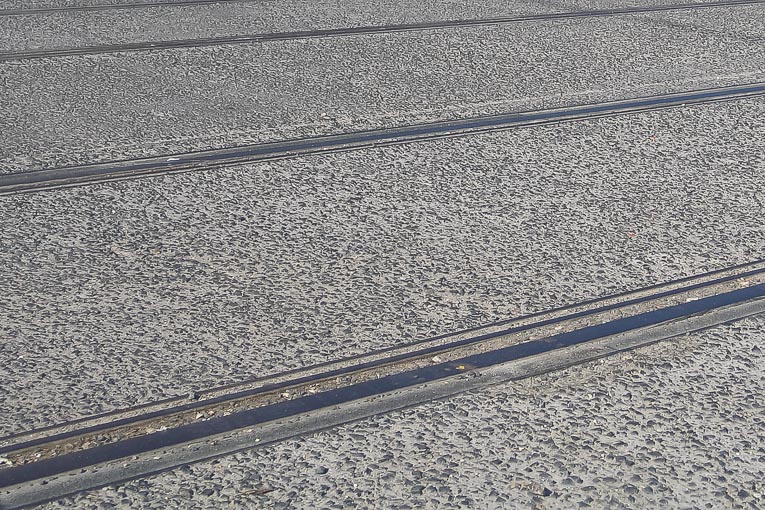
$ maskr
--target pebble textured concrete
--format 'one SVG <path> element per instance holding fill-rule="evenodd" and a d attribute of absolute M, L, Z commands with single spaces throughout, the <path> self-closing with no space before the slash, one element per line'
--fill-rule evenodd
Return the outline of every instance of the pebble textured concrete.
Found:
<path fill-rule="evenodd" d="M 21 9 L 73 7 L 82 6 L 132 5 L 140 3 L 157 3 L 161 4 L 166 3 L 171 4 L 180 2 L 177 0 L 0 0 L 0 8 L 5 9 Z M 241 0 L 244 2 L 259 2 L 262 0 Z"/>
<path fill-rule="evenodd" d="M 512 384 L 503 385 L 352 424 L 310 436 L 185 467 L 153 477 L 79 495 L 49 504 L 43 508 L 322 508 L 517 508 L 560 509 L 583 508 L 725 508 L 758 509 L 765 505 L 765 415 L 762 398 L 765 389 L 765 316 L 759 316 L 593 363 Z"/>
<path fill-rule="evenodd" d="M 160 41 L 285 32 L 465 19 L 484 19 L 572 11 L 672 4 L 667 2 L 613 3 L 526 1 L 522 0 L 460 3 L 437 0 L 410 1 L 394 0 L 366 3 L 350 0 L 331 2 L 295 1 L 283 2 L 253 2 L 216 4 L 193 6 L 175 6 L 80 12 L 56 12 L 0 17 L 0 52 L 91 46 L 151 41 Z M 738 17 L 757 23 L 759 7 L 733 7 Z M 717 19 L 714 28 L 720 32 L 737 29 L 742 23 L 720 23 Z M 681 17 L 690 16 L 691 23 L 696 15 L 692 10 L 680 12 Z M 763 34 L 752 27 L 753 34 Z"/>
<path fill-rule="evenodd" d="M 214 37 L 235 35 L 322 29 L 460 19 L 489 18 L 560 11 L 545 1 L 520 0 L 485 2 L 454 2 L 442 0 L 423 0 L 415 2 L 400 0 L 389 0 L 370 2 L 351 0 L 324 2 L 302 0 L 212 4 L 199 6 L 180 6 L 87 12 L 60 12 L 0 18 L 0 51 L 71 47 L 135 42 Z"/>
<path fill-rule="evenodd" d="M 284 0 L 277 2 L 270 0 L 241 0 L 232 2 L 228 1 L 220 2 L 226 5 L 236 7 L 243 4 L 253 3 L 260 6 L 264 11 L 273 8 L 272 4 L 278 4 L 285 10 L 319 8 L 329 11 L 341 6 L 350 11 L 374 9 L 369 3 L 357 0 Z M 177 4 L 179 0 L 0 0 L 0 9 L 25 9 L 85 6 L 130 5 L 148 2 L 158 4 Z M 603 8 L 644 5 L 665 5 L 671 2 L 663 2 L 659 0 L 542 0 L 533 2 L 534 5 L 550 5 L 559 6 L 563 5 L 596 6 Z M 475 9 L 479 8 L 494 9 L 502 9 L 515 4 L 516 0 L 492 0 L 488 2 L 482 2 L 484 7 L 471 5 L 471 2 L 459 2 L 451 0 L 424 0 L 418 4 L 429 5 L 443 9 Z M 394 5 L 387 3 L 398 0 L 381 0 L 377 5 Z M 720 0 L 694 0 L 694 4 Z M 183 8 L 176 6 L 172 8 Z"/>
<path fill-rule="evenodd" d="M 81 417 L 289 370 L 765 258 L 765 96 L 626 116 L 340 153 L 0 198 L 0 437 Z M 358 36 L 0 62 L 0 174 L 509 112 L 765 81 L 765 4 L 729 7 Z M 44 508 L 535 508 L 765 508 L 765 314 L 568 370 L 477 391 L 48 503 Z M 216 4 L 0 17 L 0 52 L 82 45 L 663 4 L 663 0 L 256 0 Z M 95 4 L 111 0 L 0 0 L 0 9 Z"/>
<path fill-rule="evenodd" d="M 568 10 L 572 8 L 583 10 L 589 9 L 593 10 L 598 9 L 623 8 L 637 6 L 660 6 L 678 3 L 694 3 L 692 4 L 712 2 L 716 0 L 693 0 L 678 2 L 668 2 L 664 0 L 555 0 L 555 5 L 564 8 Z"/>
<path fill-rule="evenodd" d="M 10 172 L 228 146 L 302 136 L 342 132 L 502 112 L 552 107 L 759 81 L 765 78 L 765 53 L 760 42 L 729 35 L 700 33 L 681 24 L 658 24 L 656 15 L 567 20 L 454 30 L 277 42 L 264 44 L 60 58 L 0 63 L 4 109 L 0 124 L 4 136 L 0 151 L 0 172 Z M 722 27 L 761 23 L 726 8 L 693 13 L 693 20 L 710 19 Z"/>
<path fill-rule="evenodd" d="M 209 386 L 247 379 L 457 330 L 762 258 L 765 250 L 762 215 L 765 192 L 765 100 L 759 98 L 529 129 L 297 159 L 238 168 L 0 198 L 0 337 L 0 363 L 5 370 L 0 390 L 0 433 L 6 434 Z"/>
<path fill-rule="evenodd" d="M 687 11 L 681 10 L 664 13 L 660 15 L 648 15 L 656 25 L 675 28 L 681 27 L 686 30 L 692 31 L 700 37 L 716 37 L 727 42 L 734 40 L 745 41 L 755 44 L 765 44 L 765 6 L 760 4 L 747 6 L 736 7 L 730 12 L 731 16 L 720 15 L 722 10 L 710 8 L 711 16 L 695 16 L 693 11 Z M 745 24 L 735 19 L 748 20 Z"/>

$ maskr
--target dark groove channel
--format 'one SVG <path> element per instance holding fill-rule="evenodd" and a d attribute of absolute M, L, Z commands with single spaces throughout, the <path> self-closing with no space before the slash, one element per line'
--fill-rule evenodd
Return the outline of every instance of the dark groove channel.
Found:
<path fill-rule="evenodd" d="M 9 52 L 0 52 L 0 62 L 7 61 L 122 52 L 127 52 L 259 43 L 287 40 L 376 34 L 414 31 L 472 27 L 579 18 L 587 18 L 673 11 L 742 6 L 765 3 L 765 0 L 735 0 L 715 2 L 678 4 L 564 12 L 476 19 L 448 20 L 402 24 L 374 25 L 326 29 L 247 34 L 201 38 L 197 38 L 157 41 L 146 41 L 62 48 L 21 50 Z"/>
<path fill-rule="evenodd" d="M 9 16 L 32 15 L 55 13 L 78 12 L 87 12 L 111 10 L 126 10 L 140 8 L 186 7 L 192 6 L 201 6 L 219 4 L 244 3 L 260 3 L 265 0 L 170 0 L 170 1 L 123 3 L 107 3 L 92 5 L 68 6 L 45 7 L 24 9 L 6 9 L 0 10 L 0 16 Z"/>
<path fill-rule="evenodd" d="M 202 439 L 252 426 L 415 386 L 465 373 L 465 369 L 478 370 L 627 332 L 700 314 L 732 305 L 765 297 L 765 283 L 663 308 L 553 336 L 418 369 L 270 405 L 142 436 L 3 470 L 0 484 L 2 488 L 89 467 L 98 464 Z"/>
<path fill-rule="evenodd" d="M 14 444 L 0 448 L 0 455 L 63 440 L 81 435 L 95 433 L 118 427 L 175 414 L 282 389 L 293 386 L 306 384 L 325 379 L 348 375 L 356 372 L 389 364 L 422 357 L 504 336 L 572 320 L 655 300 L 756 275 L 765 273 L 765 268 L 761 268 L 729 275 L 723 277 L 611 304 L 536 322 L 433 346 L 354 365 L 245 390 L 240 390 L 213 398 L 185 403 L 151 412 L 123 418 L 116 420 Z M 742 266 L 738 266 L 691 277 L 696 279 L 720 272 L 763 263 L 765 259 Z M 669 282 L 661 286 L 671 285 L 677 282 Z M 123 409 L 119 412 L 129 411 L 132 409 Z"/>
<path fill-rule="evenodd" d="M 90 184 L 100 182 L 182 172 L 214 169 L 237 164 L 280 159 L 331 152 L 336 152 L 489 132 L 508 129 L 543 125 L 567 121 L 587 120 L 608 116 L 639 113 L 645 111 L 719 101 L 734 100 L 765 94 L 765 83 L 758 83 L 700 90 L 544 110 L 514 112 L 449 121 L 432 122 L 385 129 L 361 131 L 204 151 L 173 154 L 149 158 L 127 160 L 0 175 L 0 195 Z"/>

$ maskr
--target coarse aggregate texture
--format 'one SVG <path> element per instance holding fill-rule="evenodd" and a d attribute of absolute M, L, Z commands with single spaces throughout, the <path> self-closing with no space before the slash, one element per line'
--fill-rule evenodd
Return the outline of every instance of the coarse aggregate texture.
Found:
<path fill-rule="evenodd" d="M 0 9 L 6 10 L 19 9 L 36 9 L 59 8 L 66 8 L 86 6 L 118 6 L 133 5 L 145 3 L 170 4 L 180 4 L 185 0 L 0 0 Z M 219 3 L 227 4 L 250 3 L 266 4 L 271 3 L 275 3 L 279 0 L 244 0 L 232 2 L 228 0 L 223 0 Z"/>
<path fill-rule="evenodd" d="M 765 409 L 761 397 L 765 389 L 765 316 L 757 316 L 588 364 L 515 383 L 496 386 L 347 425 L 313 435 L 180 468 L 159 475 L 69 497 L 43 506 L 47 508 L 380 508 L 708 508 L 759 509 L 765 504 Z"/>
<path fill-rule="evenodd" d="M 660 6 L 676 4 L 689 4 L 710 3 L 718 0 L 674 0 L 670 1 L 664 0 L 554 0 L 554 5 L 565 10 L 589 10 L 610 9 L 634 7 L 641 7 Z"/>
<path fill-rule="evenodd" d="M 415 2 L 400 0 L 388 0 L 377 2 L 345 1 L 335 2 L 318 2 L 308 1 L 228 3 L 193 6 L 173 6 L 104 11 L 62 12 L 0 17 L 0 52 L 141 42 L 215 37 L 266 33 L 382 25 L 461 19 L 485 18 L 554 12 L 560 10 L 543 1 L 521 0 L 489 2 L 449 2 L 442 0 L 428 0 Z"/>
<path fill-rule="evenodd" d="M 726 44 L 733 39 L 746 41 L 761 45 L 765 44 L 765 4 L 737 6 L 726 15 L 719 9 L 710 7 L 710 12 L 714 15 L 707 17 L 697 17 L 689 14 L 693 11 L 671 11 L 658 16 L 649 14 L 657 25 L 672 27 L 681 27 L 685 30 L 693 31 L 700 36 L 718 37 Z M 745 24 L 736 20 L 747 19 Z"/>
<path fill-rule="evenodd" d="M 284 32 L 467 19 L 481 19 L 552 13 L 575 10 L 593 10 L 590 6 L 572 3 L 523 0 L 459 3 L 436 0 L 417 2 L 405 2 L 397 0 L 369 3 L 354 1 L 332 2 L 293 1 L 286 2 L 245 3 L 225 3 L 185 6 L 146 7 L 126 10 L 120 9 L 93 12 L 64 11 L 0 17 L 0 53 L 29 50 L 70 48 L 128 43 L 179 40 Z M 758 12 L 747 11 L 747 6 L 725 7 L 734 11 L 741 17 Z M 617 7 L 650 6 L 641 4 L 630 4 Z M 659 1 L 656 5 L 673 5 Z M 612 7 L 606 3 L 598 8 Z"/>
<path fill-rule="evenodd" d="M 178 0 L 0 0 L 0 9 L 5 10 L 17 9 L 62 8 L 82 6 L 133 5 L 142 3 L 175 4 L 175 8 L 182 8 Z M 289 9 L 310 9 L 317 6 L 326 6 L 329 10 L 334 6 L 340 5 L 348 10 L 365 9 L 371 7 L 361 0 L 243 0 L 241 1 L 221 1 L 220 4 L 234 6 L 242 4 L 253 3 L 260 6 L 264 9 L 271 9 L 275 3 Z M 720 0 L 695 0 L 687 2 L 660 0 L 551 0 L 534 2 L 538 4 L 564 5 L 568 3 L 575 3 L 599 5 L 606 8 L 615 7 L 651 5 L 665 5 L 669 3 L 701 3 L 712 2 Z M 447 9 L 480 8 L 466 1 L 443 0 L 434 6 Z M 481 2 L 489 9 L 503 7 L 516 0 L 492 0 L 487 2 Z"/>
<path fill-rule="evenodd" d="M 264 44 L 44 59 L 0 64 L 4 110 L 0 125 L 4 136 L 0 145 L 0 171 L 9 172 L 222 147 L 304 136 L 343 132 L 503 112 L 545 108 L 760 81 L 765 77 L 765 55 L 759 42 L 658 23 L 654 14 L 607 18 L 567 20 L 456 30 L 275 42 Z M 715 18 L 722 27 L 727 19 L 739 24 L 756 23 L 723 10 L 696 12 L 693 19 Z"/>
<path fill-rule="evenodd" d="M 0 363 L 4 368 L 0 394 L 0 435 L 16 432 L 205 387 L 243 380 L 454 331 L 763 258 L 765 239 L 762 215 L 765 192 L 765 99 L 758 98 L 512 131 L 273 162 L 220 170 L 0 198 Z"/>

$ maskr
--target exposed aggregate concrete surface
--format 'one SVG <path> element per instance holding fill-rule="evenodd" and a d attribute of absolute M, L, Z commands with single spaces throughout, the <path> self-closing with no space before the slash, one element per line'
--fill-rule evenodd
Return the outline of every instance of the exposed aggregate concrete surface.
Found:
<path fill-rule="evenodd" d="M 536 128 L 239 166 L 233 168 L 0 198 L 0 436 L 228 383 L 238 382 L 742 263 L 765 258 L 765 99 L 757 98 Z M 0 62 L 0 174 L 293 138 L 765 81 L 765 6 L 754 5 L 390 34 Z M 765 508 L 765 314 L 586 365 L 401 411 L 50 503 L 45 508 Z M 259 0 L 216 4 L 0 17 L 0 52 L 84 45 L 665 4 L 662 0 L 464 1 Z M 107 0 L 0 0 L 0 9 L 97 4 Z"/>
<path fill-rule="evenodd" d="M 765 505 L 765 411 L 762 398 L 765 386 L 765 316 L 757 316 L 614 357 L 516 383 L 502 385 L 362 421 L 317 434 L 184 467 L 159 475 L 61 499 L 42 508 L 339 508 L 529 508 L 552 509 L 591 508 L 726 508 L 759 509 Z"/>
<path fill-rule="evenodd" d="M 141 3 L 176 4 L 184 0 L 80 0 L 0 0 L 0 8 L 5 10 L 18 9 L 35 9 L 58 8 L 66 8 L 82 6 L 115 6 L 133 5 Z M 242 0 L 243 3 L 254 2 L 259 3 L 270 2 L 274 0 Z M 227 0 L 223 0 L 223 3 L 235 4 L 240 2 L 231 2 Z"/>
<path fill-rule="evenodd" d="M 762 215 L 765 192 L 765 100 L 758 98 L 513 131 L 274 162 L 228 169 L 0 198 L 0 337 L 0 363 L 2 367 L 0 433 L 7 434 L 205 387 L 239 381 L 458 330 L 763 258 L 765 237 Z"/>
<path fill-rule="evenodd" d="M 286 10 L 320 8 L 330 10 L 343 7 L 350 11 L 375 8 L 368 3 L 358 0 L 249 0 L 232 1 L 224 0 L 217 3 L 234 7 L 251 3 L 259 6 L 264 10 L 275 9 L 280 7 Z M 182 8 L 179 0 L 0 0 L 0 9 L 6 10 L 17 9 L 53 8 L 85 6 L 133 5 L 143 3 L 176 5 L 174 8 Z M 596 5 L 602 8 L 649 5 L 665 5 L 670 2 L 658 0 L 540 0 L 533 1 L 532 5 L 551 5 L 555 6 L 568 5 Z M 418 3 L 441 9 L 474 9 L 482 7 L 473 5 L 473 2 L 463 2 L 451 0 L 424 0 Z M 517 0 L 491 0 L 480 3 L 488 9 L 503 9 L 516 4 Z M 691 2 L 674 2 L 677 3 L 704 3 L 720 0 L 695 0 Z M 398 0 L 381 0 L 378 4 L 382 6 L 387 5 L 394 5 L 386 2 Z"/>
<path fill-rule="evenodd" d="M 62 11 L 0 17 L 0 52 L 81 47 L 128 43 L 178 40 L 312 30 L 429 22 L 451 20 L 486 19 L 561 12 L 630 7 L 651 7 L 654 3 L 648 2 L 612 5 L 608 2 L 594 6 L 587 3 L 528 1 L 523 0 L 463 3 L 434 0 L 413 2 L 398 0 L 389 0 L 371 3 L 354 0 L 339 2 L 310 2 L 302 1 L 224 3 L 190 6 L 143 7 L 97 11 Z M 733 7 L 739 18 L 757 20 L 758 7 Z M 735 30 L 737 23 L 726 23 L 721 30 Z M 693 17 L 693 11 L 689 9 L 680 15 Z M 656 6 L 674 5 L 666 2 L 656 2 Z"/>
<path fill-rule="evenodd" d="M 229 3 L 194 6 L 175 6 L 79 12 L 59 12 L 0 17 L 0 51 L 14 51 L 134 42 L 201 38 L 266 33 L 411 23 L 461 19 L 491 18 L 561 11 L 547 2 L 517 0 L 488 2 L 453 2 L 441 0 L 425 0 L 414 2 L 402 0 L 389 0 L 372 2 L 348 1 L 332 2 L 294 1 Z"/>
<path fill-rule="evenodd" d="M 58 58 L 0 63 L 4 110 L 1 119 L 0 172 L 11 172 L 213 148 L 496 113 L 538 109 L 761 81 L 765 75 L 765 56 L 761 42 L 738 37 L 735 31 L 707 33 L 679 24 L 657 24 L 658 14 L 606 18 L 578 19 L 455 30 L 273 42 L 262 44 Z M 687 14 L 700 23 L 706 19 L 722 28 L 761 24 L 763 16 L 740 16 L 735 10 L 715 9 Z"/>
<path fill-rule="evenodd" d="M 731 40 L 739 40 L 761 45 L 765 43 L 765 4 L 738 6 L 729 11 L 729 15 L 721 15 L 724 8 L 709 8 L 710 16 L 695 16 L 693 10 L 684 10 L 672 11 L 659 14 L 646 14 L 657 26 L 663 26 L 676 28 L 681 27 L 686 30 L 692 31 L 700 37 L 716 37 L 724 40 L 726 45 Z"/>
<path fill-rule="evenodd" d="M 660 6 L 676 4 L 695 4 L 712 2 L 716 0 L 699 0 L 677 1 L 655 0 L 555 0 L 555 5 L 569 11 L 573 8 L 581 10 L 594 10 L 601 9 L 624 8 L 638 6 Z"/>

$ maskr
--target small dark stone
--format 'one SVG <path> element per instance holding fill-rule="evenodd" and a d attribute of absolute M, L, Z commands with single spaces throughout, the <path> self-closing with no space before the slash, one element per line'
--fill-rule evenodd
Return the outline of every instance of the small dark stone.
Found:
<path fill-rule="evenodd" d="M 551 495 L 552 493 L 552 492 L 549 488 L 545 487 L 541 493 L 541 494 L 543 497 L 547 497 Z"/>
<path fill-rule="evenodd" d="M 745 498 L 749 497 L 749 492 L 743 489 L 742 489 L 738 491 L 738 497 L 742 499 L 747 499 Z"/>
<path fill-rule="evenodd" d="M 414 495 L 420 495 L 424 492 L 425 486 L 421 485 L 416 485 L 412 487 L 410 492 Z"/>
<path fill-rule="evenodd" d="M 329 470 L 327 467 L 323 466 L 320 466 L 315 469 L 315 473 L 321 475 L 327 474 Z"/>
<path fill-rule="evenodd" d="M 214 491 L 211 489 L 206 489 L 201 492 L 201 494 L 205 496 L 210 496 L 214 494 Z"/>

